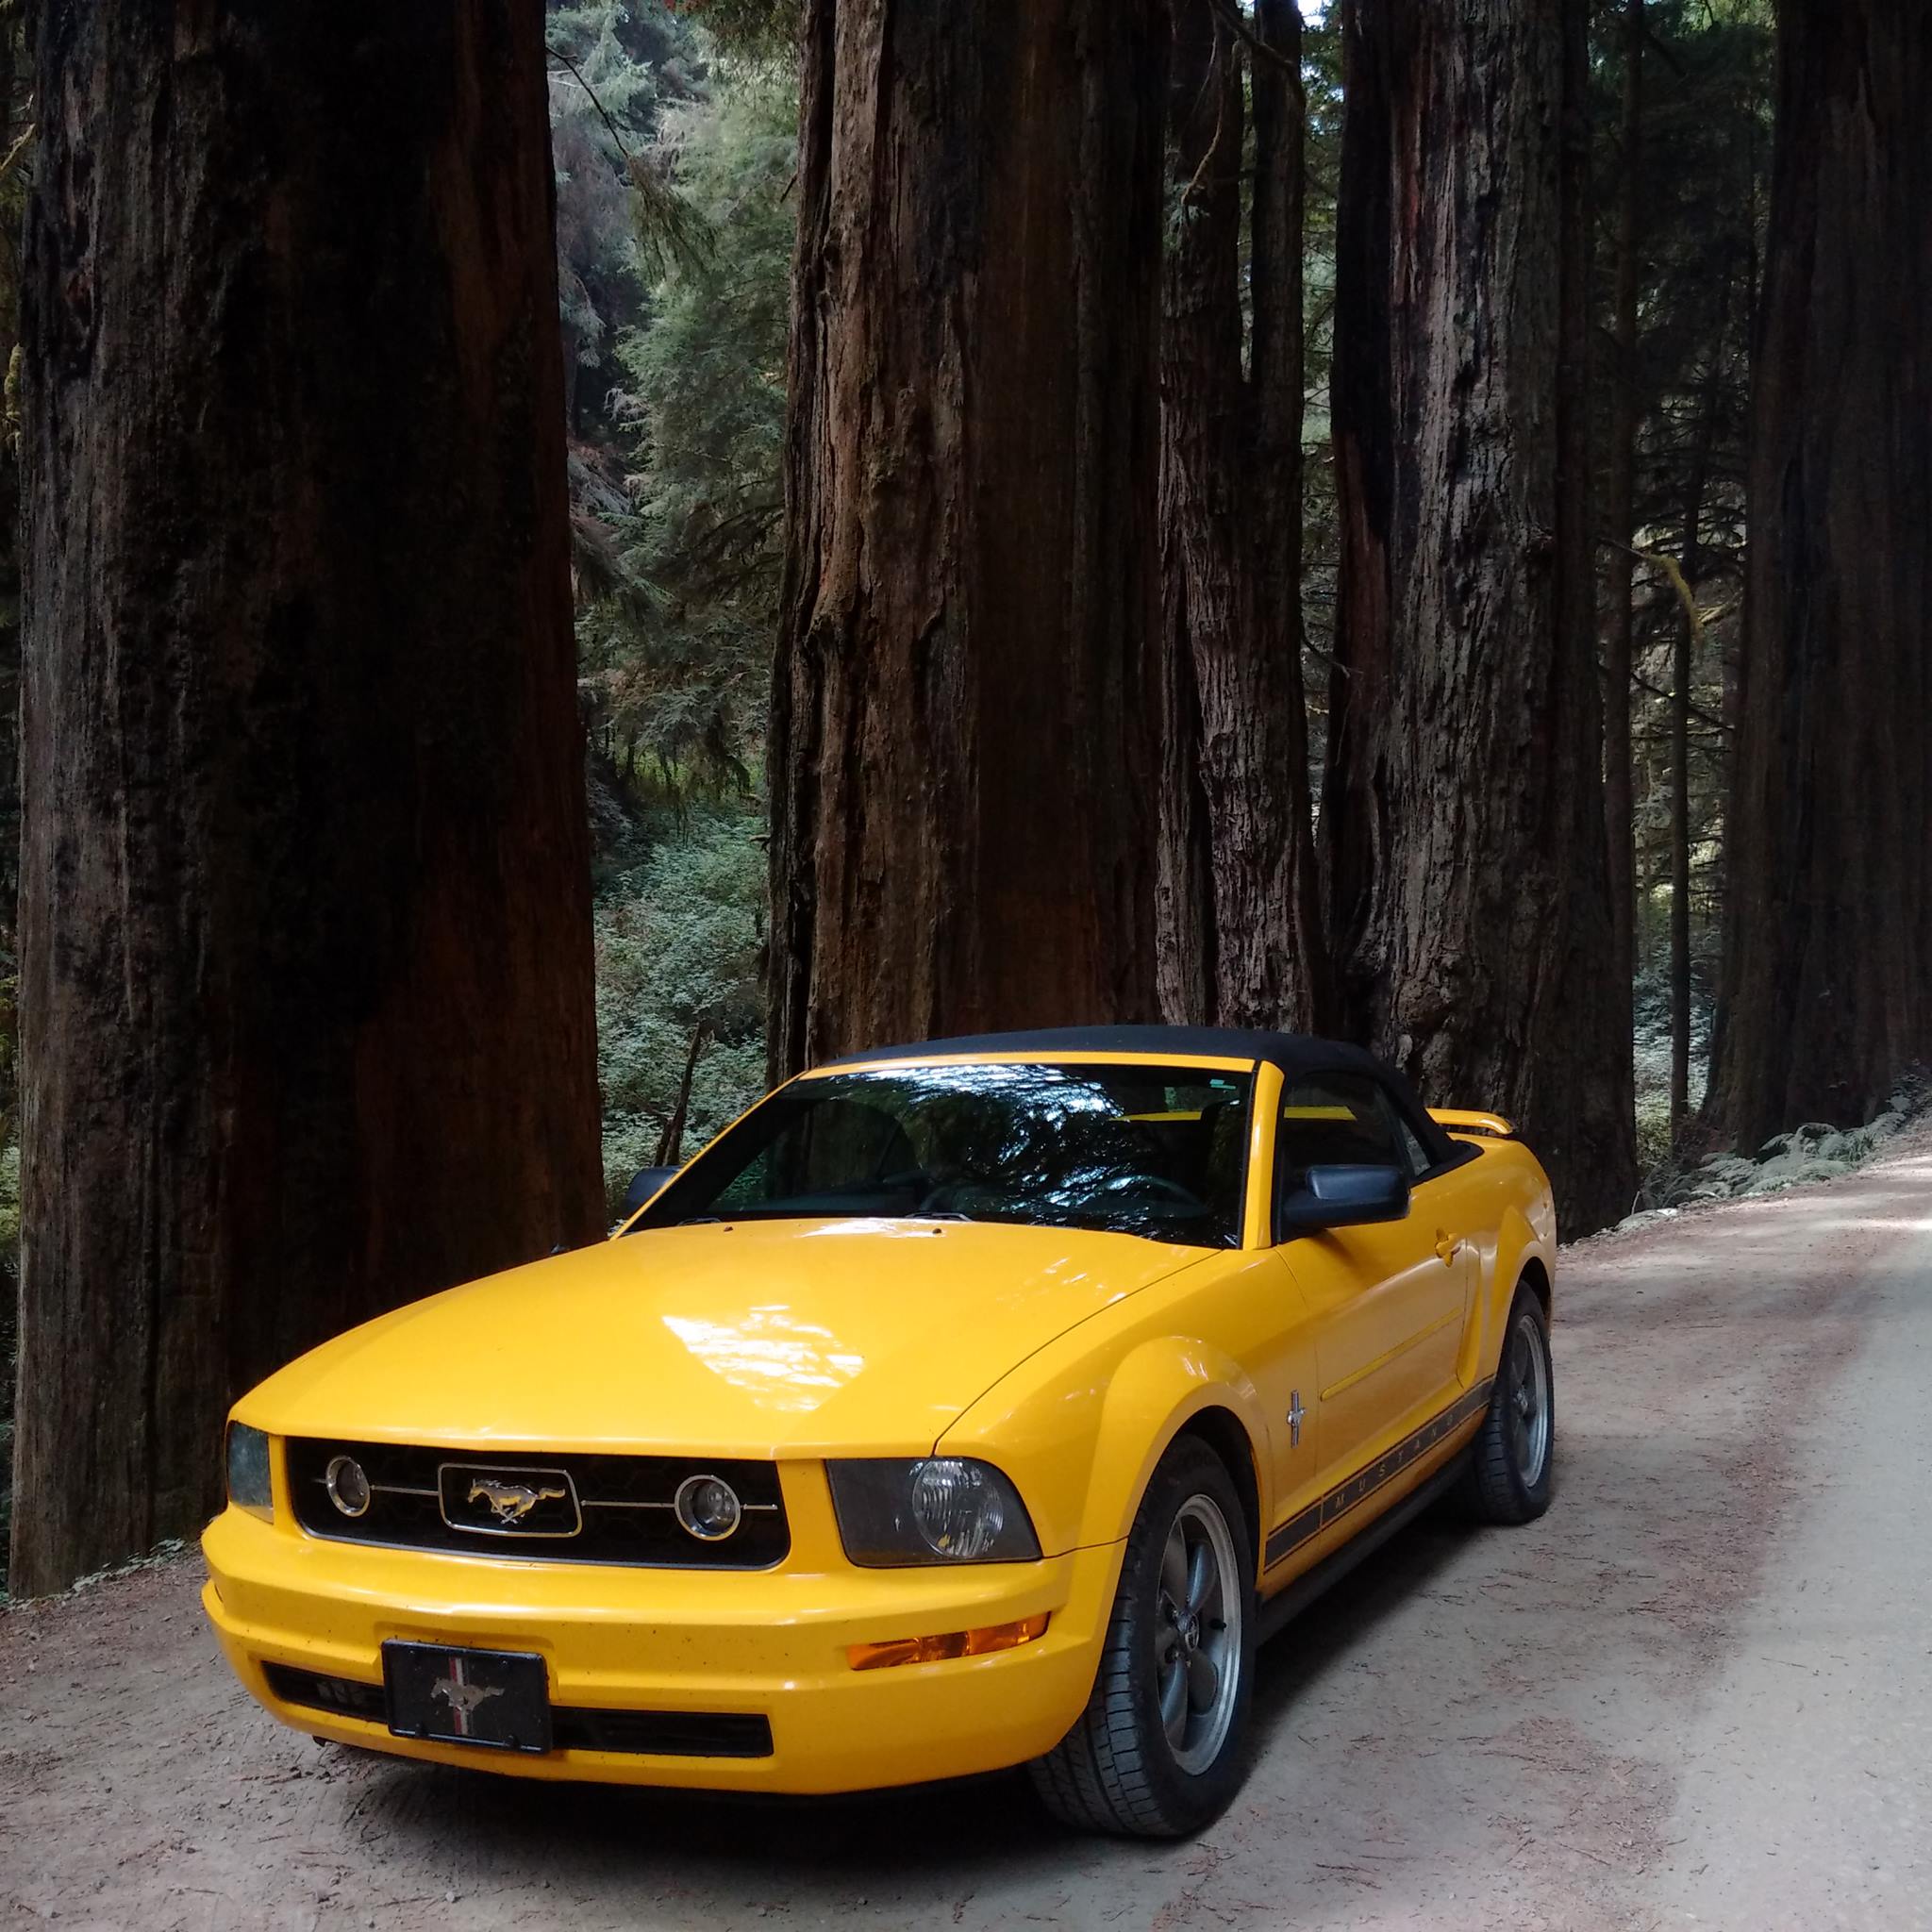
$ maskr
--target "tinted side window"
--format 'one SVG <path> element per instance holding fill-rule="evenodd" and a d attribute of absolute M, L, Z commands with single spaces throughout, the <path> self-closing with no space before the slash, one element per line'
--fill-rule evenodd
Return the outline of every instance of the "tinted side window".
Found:
<path fill-rule="evenodd" d="M 1391 1107 L 1401 1142 L 1408 1160 L 1412 1178 L 1421 1175 L 1432 1166 L 1432 1158 L 1405 1116 L 1391 1104 L 1384 1102 Z"/>
<path fill-rule="evenodd" d="M 1276 1145 L 1276 1181 L 1278 1190 L 1300 1187 L 1308 1167 L 1330 1165 L 1395 1165 L 1411 1174 L 1417 1171 L 1398 1133 L 1397 1124 L 1378 1085 L 1366 1077 L 1339 1074 L 1293 1082 L 1284 1094 Z"/>

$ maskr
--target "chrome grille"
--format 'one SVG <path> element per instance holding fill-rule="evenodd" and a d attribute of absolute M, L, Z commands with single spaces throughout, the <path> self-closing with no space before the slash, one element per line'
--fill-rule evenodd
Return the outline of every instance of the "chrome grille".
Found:
<path fill-rule="evenodd" d="M 790 1552 L 790 1539 L 776 1466 L 770 1461 L 520 1451 L 491 1458 L 469 1448 L 387 1444 L 331 1439 L 290 1438 L 286 1446 L 289 1483 L 296 1520 L 308 1534 L 336 1541 L 533 1560 L 750 1571 L 774 1567 Z M 674 1506 L 679 1485 L 693 1475 L 717 1475 L 737 1492 L 744 1511 L 738 1530 L 723 1541 L 700 1541 L 680 1527 Z M 338 1457 L 353 1457 L 366 1475 L 371 1492 L 362 1514 L 346 1515 L 331 1498 L 327 1471 Z M 511 1492 L 521 1486 L 535 1499 L 521 1519 L 504 1520 L 489 1507 L 491 1488 Z M 555 1491 L 570 1491 L 574 1513 Z"/>

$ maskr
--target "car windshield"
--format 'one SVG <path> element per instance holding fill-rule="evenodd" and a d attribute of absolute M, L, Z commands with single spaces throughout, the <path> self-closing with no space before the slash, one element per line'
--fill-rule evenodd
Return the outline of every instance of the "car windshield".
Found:
<path fill-rule="evenodd" d="M 1252 1074 L 1137 1064 L 978 1063 L 844 1072 L 801 1080 L 777 1094 L 706 1150 L 652 1205 L 632 1231 L 708 1220 L 836 1218 L 945 1218 L 1109 1230 L 1191 1245 L 1240 1245 Z"/>

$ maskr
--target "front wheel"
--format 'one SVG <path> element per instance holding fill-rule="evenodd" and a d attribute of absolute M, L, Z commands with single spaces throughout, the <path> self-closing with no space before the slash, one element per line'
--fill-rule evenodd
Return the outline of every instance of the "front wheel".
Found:
<path fill-rule="evenodd" d="M 1464 1488 L 1465 1497 L 1480 1520 L 1502 1524 L 1523 1524 L 1541 1517 L 1550 1507 L 1555 1443 L 1553 1364 L 1547 1322 L 1541 1303 L 1532 1290 L 1520 1287 L 1511 1307 L 1489 1408 L 1474 1442 Z"/>
<path fill-rule="evenodd" d="M 1201 1829 L 1224 1809 L 1241 1782 L 1255 1651 L 1253 1545 L 1244 1509 L 1224 1465 L 1203 1442 L 1183 1437 L 1157 1467 L 1127 1542 L 1102 1658 L 1086 1710 L 1058 1747 L 1030 1767 L 1036 1787 L 1050 1811 L 1075 1827 L 1129 1836 L 1175 1839 Z"/>

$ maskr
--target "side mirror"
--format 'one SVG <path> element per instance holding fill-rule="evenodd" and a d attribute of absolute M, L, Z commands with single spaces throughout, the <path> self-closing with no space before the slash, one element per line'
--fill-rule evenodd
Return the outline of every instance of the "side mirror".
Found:
<path fill-rule="evenodd" d="M 1330 1229 L 1400 1221 L 1407 1216 L 1410 1205 L 1410 1178 L 1397 1166 L 1315 1166 L 1307 1171 L 1304 1187 L 1286 1193 L 1279 1203 L 1276 1219 L 1279 1237 L 1283 1240 Z"/>
<path fill-rule="evenodd" d="M 649 1202 L 679 1170 L 672 1166 L 648 1168 L 639 1171 L 628 1185 L 622 1204 L 621 1218 L 627 1219 Z"/>

